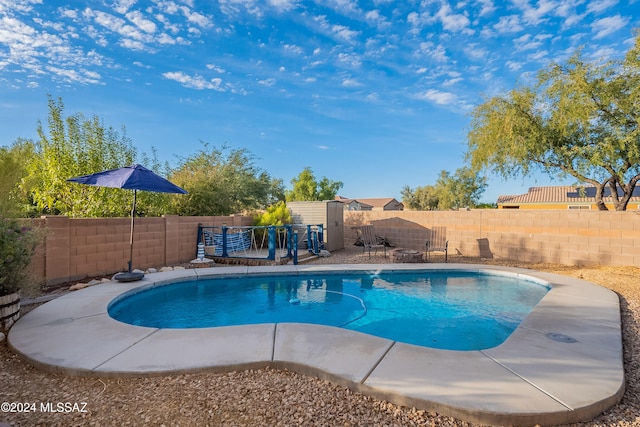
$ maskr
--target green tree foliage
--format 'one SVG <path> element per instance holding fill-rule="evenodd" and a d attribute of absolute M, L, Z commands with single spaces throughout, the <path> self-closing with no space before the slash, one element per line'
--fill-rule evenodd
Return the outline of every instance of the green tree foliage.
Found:
<path fill-rule="evenodd" d="M 22 139 L 18 139 L 10 148 L 0 147 L 0 216 L 11 217 L 20 217 L 28 215 L 28 204 L 24 195 L 20 190 L 20 183 L 27 173 L 25 164 L 31 159 L 34 154 L 34 144 L 30 141 Z"/>
<path fill-rule="evenodd" d="M 419 187 L 414 190 L 407 186 L 404 187 L 401 192 L 403 202 L 407 208 L 417 210 L 440 210 L 457 209 L 467 207 L 477 207 L 480 198 L 487 186 L 486 178 L 477 174 L 468 168 L 464 167 L 456 170 L 453 175 L 446 171 L 441 171 L 438 179 L 434 185 L 430 185 Z"/>
<path fill-rule="evenodd" d="M 258 226 L 281 225 L 288 224 L 292 222 L 291 214 L 284 201 L 281 201 L 277 203 L 268 207 L 267 208 L 264 213 L 255 216 L 254 221 L 254 225 Z"/>
<path fill-rule="evenodd" d="M 189 194 L 173 198 L 172 203 L 172 211 L 177 214 L 190 216 L 205 215 L 227 215 L 255 209 L 262 209 L 271 204 L 284 198 L 284 192 L 281 180 L 271 178 L 266 172 L 254 165 L 254 158 L 246 149 L 229 149 L 226 145 L 219 149 L 213 147 L 210 151 L 205 143 L 205 148 L 199 152 L 183 160 L 180 165 L 171 176 L 171 181 L 185 189 Z"/>
<path fill-rule="evenodd" d="M 291 180 L 293 186 L 292 190 L 286 192 L 286 201 L 314 201 L 333 200 L 339 191 L 343 186 L 343 182 L 330 180 L 324 176 L 318 183 L 310 167 L 305 167 L 299 175 Z"/>
<path fill-rule="evenodd" d="M 433 210 L 437 209 L 439 200 L 434 186 L 430 185 L 419 187 L 412 189 L 408 186 L 406 186 L 401 190 L 402 202 L 407 209 L 416 210 Z"/>
<path fill-rule="evenodd" d="M 487 185 L 485 177 L 479 175 L 468 168 L 464 167 L 456 170 L 453 175 L 445 171 L 441 171 L 440 176 L 436 182 L 435 189 L 438 196 L 438 209 L 442 210 L 463 208 L 467 207 L 472 208 L 478 204 L 481 196 L 484 192 Z"/>
<path fill-rule="evenodd" d="M 37 128 L 39 138 L 35 143 L 35 155 L 30 158 L 26 165 L 27 175 L 22 185 L 22 190 L 30 196 L 38 211 L 47 214 L 60 214 L 75 217 L 98 217 L 125 216 L 129 215 L 132 197 L 131 192 L 119 189 L 103 188 L 82 185 L 66 182 L 68 178 L 133 164 L 136 154 L 130 139 L 126 135 L 124 127 L 121 134 L 109 126 L 108 129 L 96 115 L 88 119 L 79 113 L 65 118 L 62 99 L 54 100 L 50 95 L 48 101 L 49 110 L 47 129 L 39 122 Z"/>
<path fill-rule="evenodd" d="M 32 285 L 36 282 L 31 280 L 27 267 L 28 267 L 39 243 L 41 243 L 45 233 L 45 229 L 27 227 L 22 225 L 16 219 L 0 217 L 0 296 L 7 295 L 21 290 L 23 294 L 27 291 L 32 291 L 28 285 Z"/>
<path fill-rule="evenodd" d="M 157 217 L 170 212 L 173 199 L 182 196 L 174 194 L 144 191 L 137 192 L 137 204 L 136 215 L 140 216 Z M 144 152 L 141 154 L 140 163 L 146 168 L 163 177 L 171 176 L 172 170 L 168 163 L 161 164 L 158 158 L 158 154 L 156 149 L 152 147 L 150 155 Z"/>
<path fill-rule="evenodd" d="M 626 210 L 627 204 L 640 177 L 640 35 L 638 35 L 633 46 L 624 59 L 604 63 L 584 62 L 579 51 L 564 64 L 552 64 L 538 74 L 536 83 L 531 87 L 522 87 L 487 100 L 473 111 L 470 131 L 468 135 L 468 157 L 473 168 L 490 170 L 506 178 L 529 174 L 535 170 L 542 170 L 550 175 L 571 176 L 596 187 L 596 203 L 601 210 L 607 209 L 602 199 L 606 188 L 610 188 L 616 210 Z"/>

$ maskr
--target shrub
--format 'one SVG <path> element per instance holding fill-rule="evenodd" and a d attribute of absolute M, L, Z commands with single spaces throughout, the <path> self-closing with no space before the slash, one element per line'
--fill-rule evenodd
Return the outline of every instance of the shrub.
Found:
<path fill-rule="evenodd" d="M 0 217 L 0 295 L 6 295 L 23 290 L 33 283 L 27 271 L 33 255 L 43 236 L 43 230 L 38 228 L 34 228 L 22 226 L 14 219 Z"/>
<path fill-rule="evenodd" d="M 286 203 L 281 201 L 276 204 L 269 206 L 263 214 L 254 217 L 254 225 L 258 226 L 281 225 L 288 224 L 292 222 L 292 220 L 290 212 L 286 205 Z"/>

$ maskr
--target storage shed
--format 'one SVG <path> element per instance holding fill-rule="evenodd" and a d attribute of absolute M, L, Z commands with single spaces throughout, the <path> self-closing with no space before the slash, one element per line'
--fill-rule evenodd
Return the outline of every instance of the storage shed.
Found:
<path fill-rule="evenodd" d="M 343 217 L 344 207 L 343 203 L 336 201 L 306 201 L 302 202 L 288 202 L 287 205 L 291 213 L 294 224 L 323 224 L 324 232 L 325 249 L 329 251 L 339 250 L 344 248 L 344 221 Z"/>

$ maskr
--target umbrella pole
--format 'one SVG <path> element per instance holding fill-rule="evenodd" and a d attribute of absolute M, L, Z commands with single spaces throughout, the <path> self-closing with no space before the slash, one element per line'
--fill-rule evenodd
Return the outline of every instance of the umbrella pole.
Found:
<path fill-rule="evenodd" d="M 133 205 L 131 213 L 131 217 L 130 238 L 130 255 L 128 263 L 128 272 L 131 273 L 132 271 L 133 244 L 134 232 L 134 222 L 136 205 L 137 197 L 137 190 L 134 189 L 134 196 Z"/>

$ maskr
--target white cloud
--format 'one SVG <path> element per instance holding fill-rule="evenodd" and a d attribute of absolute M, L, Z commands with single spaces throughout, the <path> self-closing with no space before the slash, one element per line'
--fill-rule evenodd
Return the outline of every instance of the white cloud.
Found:
<path fill-rule="evenodd" d="M 70 44 L 77 35 L 72 31 L 68 31 L 65 35 L 66 28 L 57 22 L 47 21 L 37 17 L 33 17 L 32 23 L 39 25 L 39 29 L 27 24 L 16 18 L 4 15 L 0 19 L 0 43 L 3 47 L 0 51 L 0 60 L 3 70 L 9 69 L 23 73 L 27 71 L 31 77 L 40 77 L 50 73 L 57 80 L 85 84 L 92 84 L 99 83 L 102 76 L 89 68 L 96 66 L 103 66 L 105 62 L 101 56 L 92 51 L 86 52 L 81 48 Z"/>
<path fill-rule="evenodd" d="M 543 46 L 544 42 L 552 37 L 552 36 L 548 34 L 541 33 L 534 36 L 530 34 L 525 34 L 513 40 L 514 45 L 518 51 L 533 50 L 538 49 Z"/>
<path fill-rule="evenodd" d="M 337 12 L 343 14 L 361 14 L 360 9 L 357 4 L 356 0 L 326 0 L 323 2 L 326 6 L 330 7 Z"/>
<path fill-rule="evenodd" d="M 479 15 L 481 17 L 492 14 L 496 9 L 496 8 L 492 0 L 478 0 L 477 2 L 481 5 L 481 9 Z"/>
<path fill-rule="evenodd" d="M 144 32 L 151 33 L 155 33 L 157 28 L 156 29 L 156 24 L 152 21 L 144 17 L 141 12 L 137 11 L 133 11 L 126 14 L 127 19 L 128 19 Z"/>
<path fill-rule="evenodd" d="M 474 44 L 471 44 L 466 48 L 464 50 L 466 54 L 470 59 L 475 60 L 484 60 L 488 55 L 488 54 L 487 50 L 481 47 L 477 44 L 473 43 Z"/>
<path fill-rule="evenodd" d="M 615 32 L 626 26 L 629 22 L 629 18 L 623 17 L 619 15 L 603 18 L 593 21 L 591 25 L 592 30 L 595 32 L 594 39 L 597 39 L 605 37 L 610 34 Z"/>
<path fill-rule="evenodd" d="M 285 52 L 288 53 L 296 55 L 303 55 L 304 53 L 303 49 L 299 46 L 294 44 L 284 44 L 283 47 Z"/>
<path fill-rule="evenodd" d="M 441 7 L 436 15 L 441 22 L 445 30 L 455 32 L 463 32 L 467 34 L 471 34 L 474 32 L 468 28 L 470 22 L 466 15 L 461 14 L 457 14 L 453 13 L 450 6 L 445 2 Z"/>
<path fill-rule="evenodd" d="M 40 0 L 0 0 L 0 13 L 7 14 L 10 12 L 19 13 L 28 13 L 33 9 L 33 5 L 41 4 L 44 1 Z"/>
<path fill-rule="evenodd" d="M 448 61 L 448 58 L 445 47 L 442 45 L 436 45 L 432 42 L 421 42 L 419 46 L 418 54 L 426 56 L 430 59 L 439 62 L 444 62 Z"/>
<path fill-rule="evenodd" d="M 332 32 L 341 39 L 348 42 L 353 42 L 355 38 L 359 36 L 360 32 L 352 30 L 345 26 L 336 24 L 331 27 Z"/>
<path fill-rule="evenodd" d="M 327 16 L 323 15 L 318 15 L 320 16 L 315 16 L 311 19 L 318 25 L 320 31 L 324 32 L 331 37 L 338 40 L 343 41 L 350 43 L 353 43 L 360 34 L 360 32 L 352 30 L 348 27 L 343 25 L 336 24 L 332 24 L 328 21 Z"/>
<path fill-rule="evenodd" d="M 93 84 L 100 83 L 100 76 L 98 73 L 84 70 L 78 70 L 74 69 L 64 68 L 53 66 L 47 66 L 46 69 L 53 74 L 59 77 L 66 81 L 85 84 Z"/>
<path fill-rule="evenodd" d="M 222 86 L 222 80 L 218 78 L 207 80 L 200 75 L 190 76 L 182 72 L 167 72 L 162 74 L 163 77 L 167 79 L 176 81 L 185 87 L 198 90 L 205 90 L 226 91 L 226 88 Z"/>
<path fill-rule="evenodd" d="M 269 78 L 267 79 L 259 80 L 258 83 L 259 85 L 270 87 L 275 85 L 276 84 L 276 80 L 273 78 Z"/>
<path fill-rule="evenodd" d="M 349 53 L 339 53 L 337 57 L 339 62 L 347 65 L 350 67 L 355 68 L 359 68 L 361 65 L 361 59 L 358 55 Z"/>
<path fill-rule="evenodd" d="M 522 15 L 523 21 L 530 25 L 536 25 L 543 21 L 548 19 L 553 11 L 555 11 L 558 7 L 559 3 L 554 0 L 538 0 L 537 7 L 531 7 L 528 0 L 512 0 L 517 7 L 523 12 Z"/>
<path fill-rule="evenodd" d="M 73 9 L 59 9 L 59 13 L 62 14 L 60 15 L 67 18 L 76 19 L 78 15 L 77 10 Z"/>
<path fill-rule="evenodd" d="M 185 7 L 180 8 L 189 22 L 196 25 L 200 26 L 202 28 L 209 28 L 213 26 L 213 23 L 210 17 L 200 13 L 191 11 L 191 10 Z"/>
<path fill-rule="evenodd" d="M 219 0 L 220 10 L 226 15 L 232 16 L 239 15 L 243 10 L 252 15 L 258 17 L 262 17 L 263 13 L 261 9 L 255 4 L 255 0 Z"/>
<path fill-rule="evenodd" d="M 269 5 L 281 12 L 285 12 L 290 11 L 294 9 L 298 6 L 298 1 L 296 0 L 268 0 Z"/>
<path fill-rule="evenodd" d="M 215 71 L 220 74 L 224 74 L 226 71 L 225 69 L 219 66 L 212 64 L 207 64 L 206 67 L 210 70 L 211 70 Z"/>
<path fill-rule="evenodd" d="M 545 62 L 548 57 L 548 51 L 544 50 L 541 50 L 527 56 L 527 59 L 530 61 Z"/>
<path fill-rule="evenodd" d="M 500 18 L 498 23 L 493 26 L 495 30 L 502 34 L 507 33 L 513 33 L 522 31 L 524 28 L 520 22 L 520 18 L 516 15 L 512 15 L 508 16 L 504 16 Z"/>
<path fill-rule="evenodd" d="M 370 23 L 371 25 L 375 26 L 379 29 L 383 29 L 389 27 L 391 24 L 384 16 L 380 14 L 379 10 L 372 10 L 365 13 L 365 17 L 366 21 Z"/>
<path fill-rule="evenodd" d="M 124 15 L 136 2 L 138 0 L 119 0 L 115 2 L 114 6 L 114 10 L 119 13 Z"/>
<path fill-rule="evenodd" d="M 453 93 L 440 91 L 434 89 L 430 89 L 425 92 L 418 95 L 418 98 L 421 99 L 430 101 L 440 105 L 449 105 L 455 103 L 457 97 Z"/>
<path fill-rule="evenodd" d="M 350 88 L 361 87 L 363 86 L 363 84 L 357 80 L 352 78 L 347 78 L 342 81 L 342 86 Z"/>
<path fill-rule="evenodd" d="M 454 78 L 446 80 L 442 83 L 442 86 L 447 87 L 452 86 L 464 80 L 462 77 L 456 77 L 458 78 Z"/>
<path fill-rule="evenodd" d="M 511 71 L 517 71 L 521 69 L 523 65 L 522 63 L 514 61 L 507 61 L 506 64 L 507 68 Z"/>
<path fill-rule="evenodd" d="M 587 3 L 587 12 L 597 14 L 603 12 L 608 9 L 614 6 L 618 3 L 618 0 L 593 0 Z"/>

